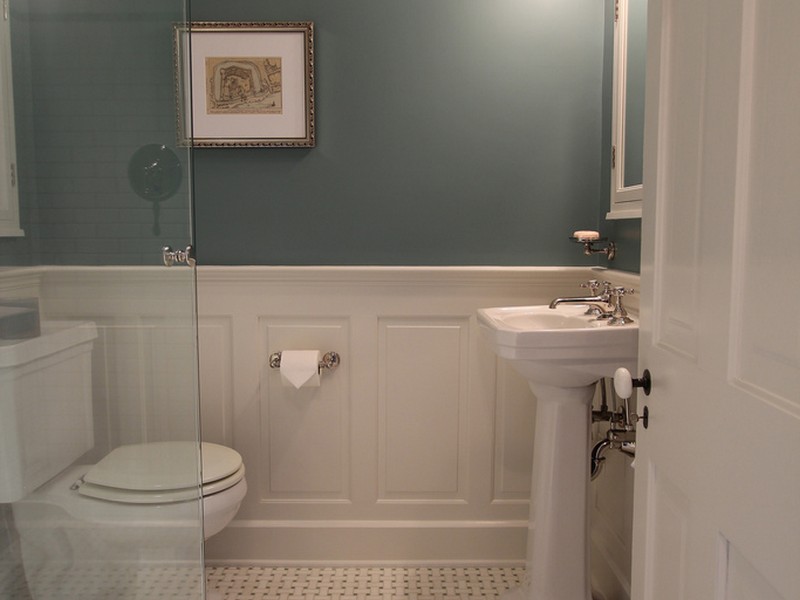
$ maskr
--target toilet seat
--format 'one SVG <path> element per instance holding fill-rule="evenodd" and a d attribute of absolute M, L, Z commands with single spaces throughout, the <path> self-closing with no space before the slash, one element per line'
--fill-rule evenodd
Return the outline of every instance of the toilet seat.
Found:
<path fill-rule="evenodd" d="M 162 504 L 198 499 L 198 486 L 171 490 L 145 491 L 108 487 L 89 483 L 84 479 L 79 485 L 78 490 L 82 495 L 106 501 L 136 504 Z M 202 496 L 206 497 L 223 491 L 233 486 L 243 479 L 245 471 L 243 464 L 238 471 L 229 476 L 202 486 Z"/>
<path fill-rule="evenodd" d="M 134 504 L 162 504 L 186 501 L 198 498 L 197 465 L 197 445 L 193 442 L 157 442 L 122 446 L 115 449 L 90 469 L 79 483 L 78 491 L 83 495 L 107 501 Z M 204 497 L 221 492 L 235 485 L 243 479 L 245 470 L 239 453 L 229 448 L 215 444 L 202 442 L 202 493 Z"/>

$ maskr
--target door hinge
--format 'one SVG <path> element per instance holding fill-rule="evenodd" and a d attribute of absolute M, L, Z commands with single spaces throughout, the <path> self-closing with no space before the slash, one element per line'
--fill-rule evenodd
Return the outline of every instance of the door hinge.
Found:
<path fill-rule="evenodd" d="M 10 166 L 10 182 L 12 187 L 15 187 L 17 182 L 16 168 L 15 163 L 11 163 Z"/>
<path fill-rule="evenodd" d="M 3 0 L 3 19 L 6 21 L 10 20 L 9 19 L 9 1 L 11 0 Z"/>
<path fill-rule="evenodd" d="M 614 169 L 616 168 L 616 146 L 612 144 L 612 150 L 611 161 L 612 163 L 611 168 Z"/>
<path fill-rule="evenodd" d="M 619 4 L 619 0 L 615 0 L 614 7 L 614 20 L 616 24 L 619 20 L 620 8 Z"/>

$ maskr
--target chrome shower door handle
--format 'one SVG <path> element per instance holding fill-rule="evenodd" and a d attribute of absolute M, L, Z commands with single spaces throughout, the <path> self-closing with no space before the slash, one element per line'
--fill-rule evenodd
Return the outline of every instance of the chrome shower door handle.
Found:
<path fill-rule="evenodd" d="M 173 250 L 170 245 L 162 247 L 162 259 L 165 266 L 170 267 L 174 265 L 175 263 L 186 264 L 190 266 L 194 266 L 196 262 L 195 259 L 194 248 L 190 245 L 183 250 Z"/>

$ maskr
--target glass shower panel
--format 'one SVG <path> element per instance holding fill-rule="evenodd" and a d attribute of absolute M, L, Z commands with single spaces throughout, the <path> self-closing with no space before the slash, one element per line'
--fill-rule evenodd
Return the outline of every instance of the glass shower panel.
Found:
<path fill-rule="evenodd" d="M 0 240 L 0 598 L 64 599 L 197 599 L 203 596 L 203 543 L 197 373 L 195 272 L 189 265 L 163 266 L 162 246 L 183 248 L 192 243 L 191 151 L 177 143 L 176 60 L 173 49 L 173 27 L 187 21 L 187 0 L 10 0 L 11 52 L 20 226 L 26 235 Z"/>

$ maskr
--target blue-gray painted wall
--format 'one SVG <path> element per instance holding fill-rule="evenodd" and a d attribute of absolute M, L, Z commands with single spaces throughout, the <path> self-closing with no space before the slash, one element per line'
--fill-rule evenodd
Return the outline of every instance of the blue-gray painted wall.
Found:
<path fill-rule="evenodd" d="M 614 266 L 638 271 L 639 222 L 613 223 L 604 220 L 608 199 L 609 0 L 562 0 L 191 0 L 193 20 L 259 21 L 312 20 L 316 25 L 317 122 L 318 144 L 314 149 L 199 149 L 194 152 L 196 240 L 201 264 L 574 265 L 605 263 L 602 259 L 585 257 L 566 237 L 576 228 L 598 229 L 621 240 L 624 248 Z M 152 233 L 152 205 L 134 194 L 127 179 L 128 159 L 144 143 L 175 145 L 171 24 L 181 18 L 180 0 L 110 0 L 100 5 L 93 1 L 22 0 L 11 4 L 23 220 L 28 236 L 22 240 L 0 240 L 0 264 L 157 264 L 161 244 L 180 246 L 189 241 L 188 187 L 161 205 L 162 233 Z M 176 149 L 187 167 L 187 152 Z"/>
<path fill-rule="evenodd" d="M 567 239 L 573 229 L 602 229 L 599 207 L 608 203 L 603 136 L 609 113 L 603 103 L 605 46 L 604 5 L 593 0 L 546 2 L 531 0 L 240 0 L 233 2 L 192 0 L 192 20 L 257 21 L 312 20 L 316 26 L 317 147 L 313 149 L 196 149 L 195 201 L 199 260 L 203 264 L 568 265 L 595 264 Z"/>

